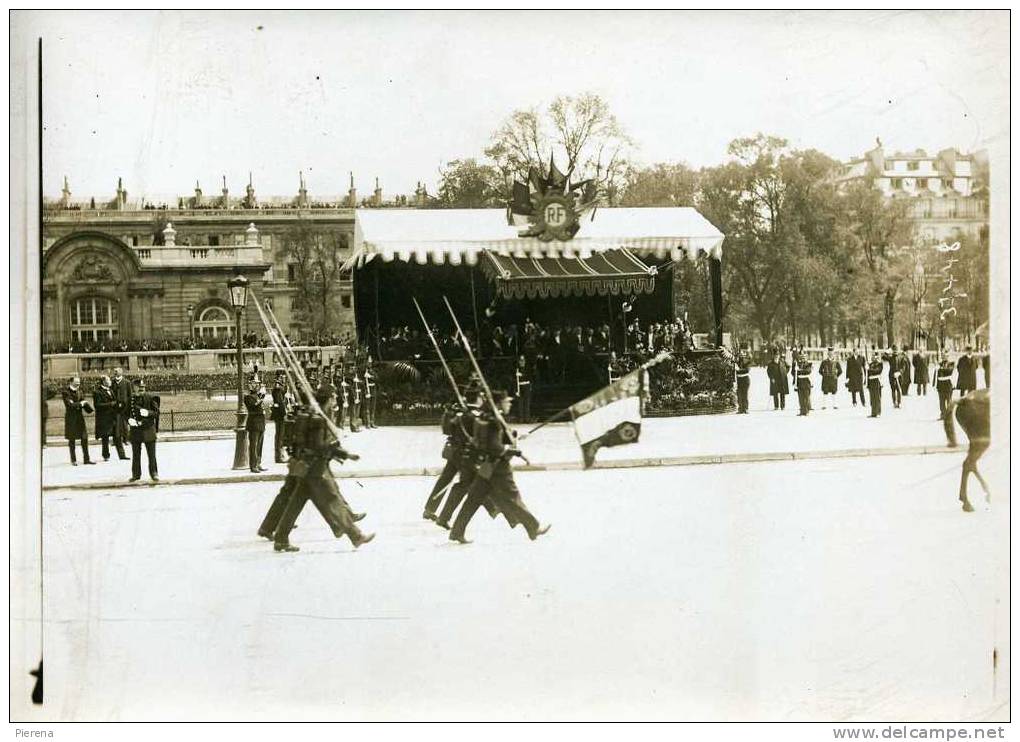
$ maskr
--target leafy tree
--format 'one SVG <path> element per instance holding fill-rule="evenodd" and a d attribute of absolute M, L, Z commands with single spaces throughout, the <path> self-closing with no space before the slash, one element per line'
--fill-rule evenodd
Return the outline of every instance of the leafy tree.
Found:
<path fill-rule="evenodd" d="M 632 167 L 628 169 L 620 202 L 620 206 L 694 206 L 698 187 L 698 173 L 683 163 L 658 163 L 644 168 Z"/>
<path fill-rule="evenodd" d="M 485 154 L 495 163 L 507 185 L 515 178 L 526 181 L 530 168 L 545 170 L 552 155 L 560 158 L 559 166 L 575 180 L 593 179 L 610 206 L 618 201 L 628 165 L 628 157 L 633 145 L 606 102 L 596 94 L 588 92 L 576 96 L 562 95 L 556 97 L 543 112 L 536 108 L 518 110 L 512 113 L 494 133 Z"/>
<path fill-rule="evenodd" d="M 282 237 L 278 250 L 287 263 L 294 266 L 295 308 L 299 317 L 311 333 L 333 332 L 339 328 L 340 300 L 339 284 L 344 278 L 343 265 L 347 256 L 348 240 L 347 235 L 338 229 L 318 227 L 304 221 L 300 221 Z"/>
<path fill-rule="evenodd" d="M 497 207 L 503 205 L 502 190 L 503 192 L 501 173 L 493 166 L 478 163 L 474 158 L 456 160 L 448 163 L 441 173 L 436 205 L 445 208 L 474 208 Z"/>

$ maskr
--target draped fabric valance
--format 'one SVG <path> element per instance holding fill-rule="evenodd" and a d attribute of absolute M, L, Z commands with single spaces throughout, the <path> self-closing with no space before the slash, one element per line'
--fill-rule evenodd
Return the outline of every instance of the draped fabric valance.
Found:
<path fill-rule="evenodd" d="M 505 298 L 520 299 L 551 298 L 563 296 L 628 295 L 653 292 L 656 268 L 648 266 L 626 250 L 609 250 L 586 258 L 544 257 L 521 258 L 486 252 L 481 264 L 483 271 L 495 282 L 497 294 Z"/>
<path fill-rule="evenodd" d="M 625 249 L 634 255 L 677 260 L 685 256 L 693 258 L 703 252 L 720 259 L 724 235 L 692 207 L 665 208 L 605 208 L 596 210 L 591 219 L 584 219 L 576 236 L 568 241 L 546 241 L 518 236 L 519 227 L 509 226 L 504 209 L 358 209 L 356 215 L 354 253 L 348 262 L 352 268 L 377 257 L 385 261 L 400 260 L 422 264 L 477 265 L 484 253 L 521 259 L 542 258 L 586 260 L 605 251 Z"/>

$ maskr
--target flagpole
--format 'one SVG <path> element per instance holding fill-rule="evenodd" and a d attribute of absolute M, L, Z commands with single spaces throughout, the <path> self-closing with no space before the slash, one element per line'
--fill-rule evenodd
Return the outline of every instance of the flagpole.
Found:
<path fill-rule="evenodd" d="M 570 405 L 538 425 L 520 435 L 517 440 L 522 440 L 543 427 L 556 421 L 568 414 L 573 405 Z M 663 361 L 672 356 L 672 352 L 663 351 L 654 358 L 639 366 L 629 373 L 633 373 L 637 371 L 643 371 Z"/>

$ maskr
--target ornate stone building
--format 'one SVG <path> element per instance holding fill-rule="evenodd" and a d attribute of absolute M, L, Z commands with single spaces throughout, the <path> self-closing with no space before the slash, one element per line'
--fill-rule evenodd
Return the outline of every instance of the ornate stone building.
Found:
<path fill-rule="evenodd" d="M 297 229 L 336 230 L 353 242 L 355 210 L 345 205 L 352 194 L 331 203 L 310 201 L 302 179 L 298 198 L 258 202 L 250 181 L 242 198 L 230 198 L 225 182 L 220 197 L 205 197 L 197 183 L 194 197 L 178 199 L 177 207 L 130 201 L 120 181 L 115 199 L 97 205 L 95 200 L 74 204 L 66 180 L 61 199 L 44 206 L 42 275 L 43 343 L 53 344 L 116 339 L 135 340 L 233 334 L 233 316 L 227 292 L 227 280 L 238 272 L 247 277 L 258 295 L 269 302 L 286 331 L 298 336 L 305 328 L 294 305 L 300 273 L 284 243 Z M 339 334 L 355 331 L 352 281 L 341 280 L 338 287 Z M 255 307 L 249 306 L 244 319 L 245 327 L 263 333 Z"/>

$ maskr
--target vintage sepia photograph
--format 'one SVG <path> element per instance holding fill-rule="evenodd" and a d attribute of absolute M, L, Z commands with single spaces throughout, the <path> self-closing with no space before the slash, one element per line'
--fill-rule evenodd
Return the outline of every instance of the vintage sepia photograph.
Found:
<path fill-rule="evenodd" d="M 409 11 L 12 11 L 9 17 L 11 136 L 10 722 L 16 730 L 52 730 L 57 722 L 446 722 L 664 721 L 702 723 L 706 736 L 733 733 L 707 722 L 781 722 L 787 738 L 928 738 L 948 724 L 972 739 L 1005 739 L 1010 719 L 1009 299 L 1010 11 Z"/>

